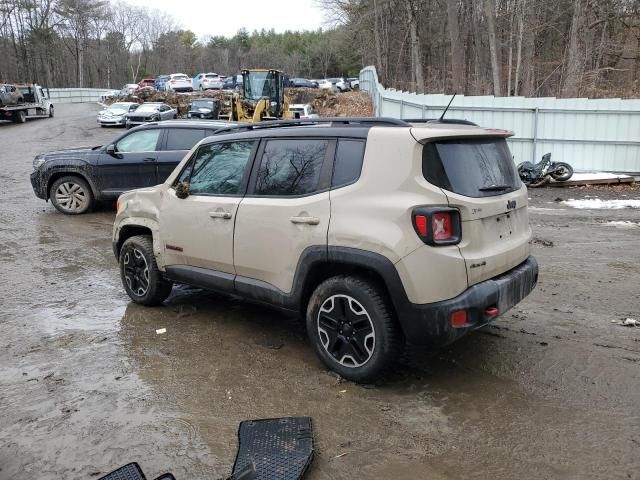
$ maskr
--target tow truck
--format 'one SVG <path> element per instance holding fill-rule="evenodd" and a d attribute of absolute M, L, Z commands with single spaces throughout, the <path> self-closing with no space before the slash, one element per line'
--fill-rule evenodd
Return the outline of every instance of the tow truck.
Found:
<path fill-rule="evenodd" d="M 28 118 L 45 118 L 54 116 L 54 107 L 50 100 L 48 88 L 45 93 L 44 88 L 36 84 L 30 85 L 16 85 L 22 94 L 23 102 L 14 105 L 0 106 L 0 119 L 5 120 L 12 120 L 17 123 L 25 123 Z"/>

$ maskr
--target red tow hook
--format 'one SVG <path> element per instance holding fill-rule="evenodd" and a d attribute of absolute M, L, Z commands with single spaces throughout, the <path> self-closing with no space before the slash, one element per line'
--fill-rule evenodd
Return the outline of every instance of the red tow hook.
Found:
<path fill-rule="evenodd" d="M 484 310 L 485 317 L 492 318 L 496 317 L 499 315 L 499 311 L 498 308 L 494 307 L 489 307 Z"/>

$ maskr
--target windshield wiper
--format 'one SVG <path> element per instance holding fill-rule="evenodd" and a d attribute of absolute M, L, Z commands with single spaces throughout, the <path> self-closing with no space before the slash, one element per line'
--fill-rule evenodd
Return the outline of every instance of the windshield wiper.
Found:
<path fill-rule="evenodd" d="M 491 185 L 491 186 L 479 188 L 479 191 L 503 191 L 512 188 L 510 185 Z"/>

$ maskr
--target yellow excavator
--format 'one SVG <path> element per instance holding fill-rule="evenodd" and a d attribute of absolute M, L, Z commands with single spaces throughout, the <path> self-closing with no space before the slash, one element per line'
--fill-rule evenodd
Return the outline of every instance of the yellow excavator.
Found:
<path fill-rule="evenodd" d="M 234 93 L 224 100 L 217 118 L 240 122 L 258 122 L 267 120 L 288 119 L 296 118 L 294 113 L 289 111 L 289 107 L 284 95 L 284 77 L 282 72 L 274 69 L 242 69 L 243 84 L 240 93 Z"/>

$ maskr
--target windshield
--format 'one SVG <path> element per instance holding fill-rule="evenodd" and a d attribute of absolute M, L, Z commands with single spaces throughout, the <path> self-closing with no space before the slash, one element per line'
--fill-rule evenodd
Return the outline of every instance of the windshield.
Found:
<path fill-rule="evenodd" d="M 245 96 L 252 100 L 258 100 L 264 97 L 272 98 L 275 94 L 276 86 L 274 77 L 268 72 L 251 72 L 247 77 L 245 89 Z"/>
<path fill-rule="evenodd" d="M 136 112 L 155 111 L 157 111 L 158 110 L 160 106 L 158 105 L 144 105 L 145 104 L 142 105 L 136 109 Z"/>
<path fill-rule="evenodd" d="M 198 101 L 193 101 L 192 106 L 192 108 L 205 108 L 212 109 L 213 107 L 213 101 L 200 100 Z"/>
<path fill-rule="evenodd" d="M 207 78 L 219 78 L 219 76 L 214 74 L 208 74 L 204 76 Z"/>
<path fill-rule="evenodd" d="M 522 186 L 505 139 L 501 138 L 486 138 L 484 139 L 470 139 L 454 140 L 430 143 L 426 144 L 423 149 L 423 175 L 427 181 L 446 190 L 470 197 L 483 197 L 500 195 L 517 190 Z"/>
<path fill-rule="evenodd" d="M 129 111 L 129 104 L 115 103 L 110 106 L 107 110 L 111 113 L 125 113 Z"/>
<path fill-rule="evenodd" d="M 185 80 L 189 78 L 185 75 L 177 75 L 172 77 L 173 80 Z"/>

